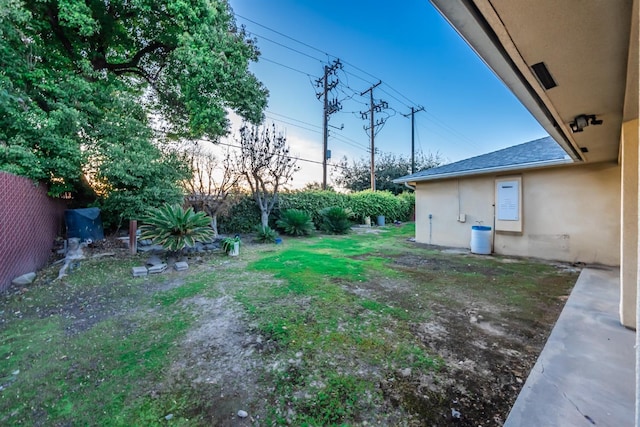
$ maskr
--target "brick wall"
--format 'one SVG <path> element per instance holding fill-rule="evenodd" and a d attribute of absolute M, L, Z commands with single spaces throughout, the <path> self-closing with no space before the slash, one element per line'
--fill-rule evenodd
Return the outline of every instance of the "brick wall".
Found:
<path fill-rule="evenodd" d="M 65 205 L 62 201 L 53 199 L 47 196 L 46 185 L 35 185 L 31 180 L 0 171 L 0 290 L 4 290 L 9 286 L 12 279 L 20 275 L 36 270 L 44 265 L 48 260 L 55 238 L 63 229 Z"/>

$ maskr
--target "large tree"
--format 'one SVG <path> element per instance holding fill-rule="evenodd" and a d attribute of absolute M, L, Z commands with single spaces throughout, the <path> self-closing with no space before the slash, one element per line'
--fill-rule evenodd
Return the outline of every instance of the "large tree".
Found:
<path fill-rule="evenodd" d="M 238 175 L 243 177 L 250 189 L 253 197 L 260 209 L 261 215 L 261 225 L 264 227 L 268 226 L 268 219 L 277 201 L 278 194 L 291 179 L 294 173 L 299 170 L 296 164 L 296 160 L 290 156 L 285 136 L 277 131 L 274 125 L 261 127 L 244 125 L 240 130 L 240 137 L 238 141 L 240 145 L 240 152 L 235 155 L 233 163 L 234 169 Z"/>
<path fill-rule="evenodd" d="M 232 168 L 230 151 L 227 151 L 221 159 L 201 145 L 196 146 L 187 147 L 184 152 L 192 165 L 193 173 L 190 179 L 185 180 L 183 184 L 186 191 L 186 201 L 196 212 L 203 211 L 211 218 L 211 226 L 215 236 L 219 235 L 217 225 L 218 215 L 224 214 L 229 208 L 240 192 L 237 188 L 239 176 Z"/>
<path fill-rule="evenodd" d="M 411 159 L 402 155 L 390 153 L 383 153 L 376 157 L 375 168 L 376 190 L 388 190 L 395 194 L 403 192 L 407 188 L 399 184 L 393 184 L 393 180 L 411 173 Z M 361 158 L 357 161 L 348 162 L 347 158 L 343 157 L 339 163 L 333 168 L 333 179 L 339 187 L 354 191 L 359 191 L 370 189 L 370 160 Z M 420 171 L 441 165 L 442 160 L 439 154 L 432 154 L 426 155 L 420 151 L 415 157 L 416 170 Z"/>
<path fill-rule="evenodd" d="M 76 190 L 88 170 L 99 179 L 99 187 L 106 195 L 115 190 L 130 191 L 149 186 L 148 177 L 156 176 L 174 165 L 174 157 L 156 143 L 159 136 L 198 138 L 204 136 L 216 139 L 228 131 L 227 109 L 234 110 L 251 122 L 261 122 L 267 91 L 248 70 L 249 61 L 257 60 L 258 54 L 254 41 L 237 27 L 226 0 L 0 0 L 0 165 L 0 169 L 48 182 L 52 194 Z M 162 130 L 161 134 L 151 132 L 151 117 Z M 181 178 L 183 174 L 171 177 L 165 174 L 161 179 Z M 120 165 L 113 165 L 123 157 L 127 159 Z"/>

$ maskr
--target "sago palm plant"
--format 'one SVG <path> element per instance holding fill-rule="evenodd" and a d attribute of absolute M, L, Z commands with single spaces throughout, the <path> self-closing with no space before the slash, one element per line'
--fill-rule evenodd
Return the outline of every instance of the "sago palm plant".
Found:
<path fill-rule="evenodd" d="M 322 218 L 321 229 L 326 232 L 334 234 L 346 234 L 350 231 L 351 225 L 349 218 L 351 213 L 348 209 L 344 209 L 336 206 L 337 207 L 330 207 L 322 209 L 320 212 Z"/>
<path fill-rule="evenodd" d="M 193 247 L 197 241 L 202 241 L 210 238 L 214 236 L 213 230 L 210 226 L 211 219 L 203 212 L 194 212 L 192 208 L 184 209 L 181 206 L 165 204 L 164 206 L 151 210 L 143 220 L 144 224 L 140 227 L 141 233 L 141 239 L 151 239 L 154 243 L 162 245 L 166 249 L 170 251 L 181 251 L 186 247 Z"/>
<path fill-rule="evenodd" d="M 314 225 L 312 219 L 306 212 L 296 209 L 287 209 L 289 210 L 282 211 L 280 219 L 276 222 L 277 226 L 287 234 L 293 236 L 298 236 L 309 235 L 314 229 Z"/>

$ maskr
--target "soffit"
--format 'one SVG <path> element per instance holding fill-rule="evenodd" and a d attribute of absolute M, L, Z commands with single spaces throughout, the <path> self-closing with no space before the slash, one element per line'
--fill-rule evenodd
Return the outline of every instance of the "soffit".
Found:
<path fill-rule="evenodd" d="M 625 93 L 632 1 L 584 0 L 431 0 L 434 4 L 505 83 L 559 143 L 585 160 L 593 162 L 613 160 L 617 159 Z M 589 126 L 579 133 L 571 133 L 569 123 L 579 114 L 595 114 L 605 122 L 600 126 Z M 548 91 L 542 87 L 529 67 L 539 62 L 544 62 L 558 85 Z M 475 28 L 492 34 L 484 39 Z M 588 147 L 589 153 L 579 153 L 579 147 Z"/>

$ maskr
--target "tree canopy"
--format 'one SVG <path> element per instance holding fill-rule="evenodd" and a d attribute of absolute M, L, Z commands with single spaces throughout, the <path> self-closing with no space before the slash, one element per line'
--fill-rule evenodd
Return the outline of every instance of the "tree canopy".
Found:
<path fill-rule="evenodd" d="M 90 182 L 100 189 L 105 197 L 114 192 L 134 192 L 155 185 L 157 192 L 168 186 L 174 189 L 185 173 L 167 174 L 175 165 L 175 156 L 158 142 L 164 137 L 217 138 L 227 133 L 226 109 L 233 110 L 252 123 L 261 122 L 268 92 L 248 69 L 249 62 L 257 60 L 259 54 L 254 41 L 236 24 L 226 0 L 0 0 L 0 119 L 0 169 L 49 183 L 49 191 L 54 195 L 76 190 L 87 172 L 96 180 Z M 165 182 L 149 182 L 160 176 Z"/>
<path fill-rule="evenodd" d="M 383 153 L 375 158 L 375 168 L 376 190 L 387 190 L 397 195 L 407 189 L 401 184 L 393 184 L 393 180 L 407 175 L 411 173 L 411 159 L 402 155 L 390 153 Z M 354 191 L 361 191 L 370 189 L 370 160 L 362 158 L 357 161 L 353 160 L 350 165 L 345 156 L 333 170 L 333 178 L 337 185 L 346 189 Z M 441 164 L 442 160 L 439 154 L 432 154 L 426 155 L 420 151 L 415 157 L 416 170 L 419 171 L 435 167 Z"/>
<path fill-rule="evenodd" d="M 238 142 L 240 146 L 240 152 L 236 154 L 233 160 L 233 167 L 237 175 L 242 177 L 248 185 L 261 213 L 261 225 L 267 228 L 269 216 L 277 201 L 279 193 L 288 182 L 292 180 L 292 175 L 299 170 L 295 158 L 291 157 L 285 136 L 276 130 L 275 125 L 262 127 L 245 125 L 240 130 Z"/>

